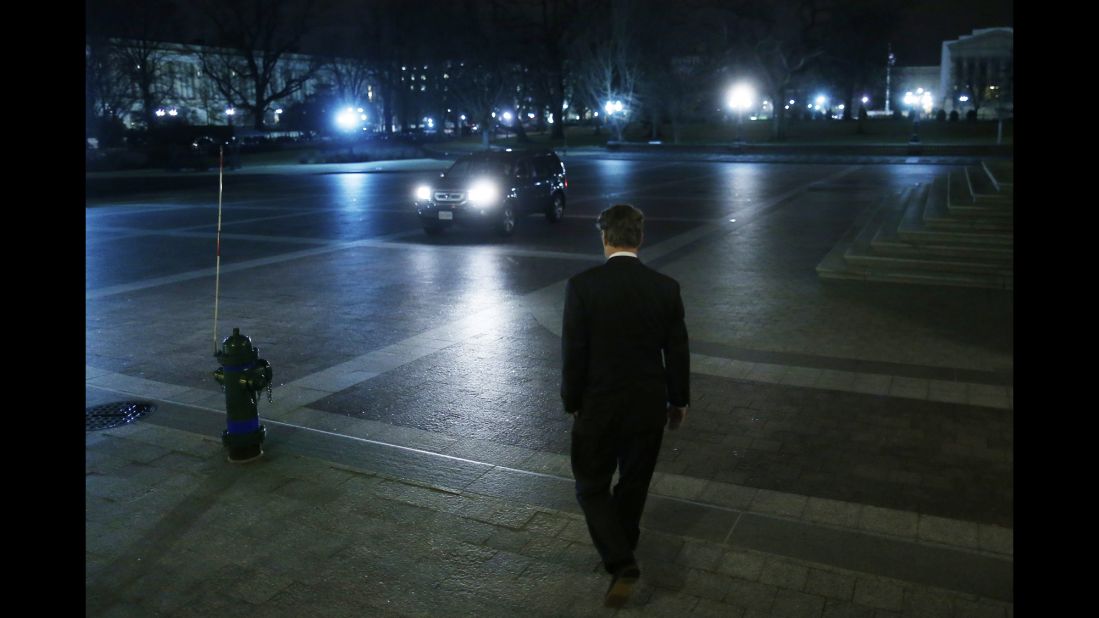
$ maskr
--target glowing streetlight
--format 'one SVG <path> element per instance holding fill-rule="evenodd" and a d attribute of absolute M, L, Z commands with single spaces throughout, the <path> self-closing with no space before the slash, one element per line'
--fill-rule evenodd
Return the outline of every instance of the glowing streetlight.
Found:
<path fill-rule="evenodd" d="M 861 99 L 861 101 L 864 105 L 868 103 L 869 101 L 869 97 L 867 96 L 863 96 Z"/>
<path fill-rule="evenodd" d="M 162 117 L 166 114 L 165 110 L 161 109 L 157 109 L 154 113 L 157 117 Z"/>
<path fill-rule="evenodd" d="M 911 91 L 907 91 L 904 96 L 903 101 L 909 108 L 910 114 L 913 118 L 913 134 L 910 140 L 911 143 L 916 143 L 920 142 L 918 134 L 919 120 L 918 110 L 913 109 L 918 103 L 921 97 L 914 95 Z M 918 90 L 922 91 L 922 88 Z"/>
<path fill-rule="evenodd" d="M 619 100 L 612 101 L 608 100 L 604 105 L 604 109 L 606 113 L 607 122 L 612 122 L 616 131 L 618 141 L 622 140 L 621 125 L 621 120 L 625 115 L 625 105 Z M 598 111 L 593 114 L 598 117 Z"/>
<path fill-rule="evenodd" d="M 339 112 L 336 118 L 337 125 L 344 131 L 351 131 L 357 126 L 357 119 L 354 111 L 350 106 Z"/>
<path fill-rule="evenodd" d="M 511 112 L 507 111 L 505 111 L 502 115 L 503 119 L 506 121 L 511 121 L 512 117 L 512 116 Z"/>
<path fill-rule="evenodd" d="M 168 115 L 172 117 L 176 117 L 178 115 L 178 111 L 176 109 L 172 109 L 167 112 Z"/>
<path fill-rule="evenodd" d="M 729 90 L 728 95 L 727 102 L 729 106 L 737 111 L 737 121 L 736 142 L 742 142 L 742 121 L 744 111 L 751 107 L 755 98 L 755 92 L 749 84 L 745 83 L 739 83 Z"/>
<path fill-rule="evenodd" d="M 969 99 L 969 97 L 965 95 L 962 95 L 958 97 L 959 102 L 967 102 Z"/>

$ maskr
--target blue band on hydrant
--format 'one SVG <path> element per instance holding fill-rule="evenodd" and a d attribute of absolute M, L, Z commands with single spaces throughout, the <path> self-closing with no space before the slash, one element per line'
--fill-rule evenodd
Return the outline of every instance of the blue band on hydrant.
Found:
<path fill-rule="evenodd" d="M 259 430 L 260 425 L 260 421 L 258 417 L 243 421 L 237 421 L 227 420 L 227 433 L 231 435 L 237 435 L 251 433 Z"/>
<path fill-rule="evenodd" d="M 231 372 L 243 372 L 255 366 L 256 363 L 253 361 L 247 364 L 243 365 L 223 365 L 222 367 L 224 371 Z"/>

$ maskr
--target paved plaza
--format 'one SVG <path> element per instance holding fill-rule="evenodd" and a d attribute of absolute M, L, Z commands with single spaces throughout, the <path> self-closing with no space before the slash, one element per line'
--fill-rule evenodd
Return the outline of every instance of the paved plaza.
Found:
<path fill-rule="evenodd" d="M 116 401 L 150 401 L 157 409 L 133 425 L 86 433 L 86 610 L 92 616 L 266 616 L 605 615 L 600 599 L 607 584 L 572 492 L 568 455 L 571 421 L 560 405 L 560 325 L 566 278 L 603 260 L 594 216 L 611 203 L 631 202 L 647 214 L 643 262 L 681 281 L 692 354 L 692 406 L 683 429 L 666 435 L 643 524 L 640 587 L 621 614 L 747 616 L 1013 616 L 1013 293 L 1003 290 L 821 280 L 814 268 L 866 210 L 900 191 L 953 169 L 948 163 L 754 163 L 733 161 L 568 156 L 569 202 L 565 220 L 553 226 L 539 216 L 521 220 L 510 239 L 459 229 L 425 237 L 410 206 L 411 189 L 448 165 L 435 160 L 233 172 L 225 177 L 217 340 L 239 327 L 274 368 L 274 388 L 259 410 L 268 432 L 262 460 L 231 466 L 219 439 L 225 423 L 224 396 L 212 377 L 217 176 L 126 174 L 89 180 L 86 214 L 86 406 Z"/>

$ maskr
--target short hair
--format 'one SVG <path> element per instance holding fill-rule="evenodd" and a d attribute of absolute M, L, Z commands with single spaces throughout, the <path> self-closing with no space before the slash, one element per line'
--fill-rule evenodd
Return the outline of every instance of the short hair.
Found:
<path fill-rule="evenodd" d="M 642 241 L 644 216 L 641 210 L 629 204 L 616 204 L 600 212 L 597 222 L 597 227 L 606 234 L 607 245 L 621 247 L 639 247 Z"/>

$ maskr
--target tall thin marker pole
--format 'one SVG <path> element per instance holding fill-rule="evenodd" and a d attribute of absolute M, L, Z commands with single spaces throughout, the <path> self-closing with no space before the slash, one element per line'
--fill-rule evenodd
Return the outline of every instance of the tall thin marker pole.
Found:
<path fill-rule="evenodd" d="M 224 145 L 219 148 L 219 182 L 218 205 L 217 242 L 216 243 L 216 267 L 215 290 L 214 325 L 214 354 L 217 355 L 218 351 L 218 333 L 217 329 L 218 307 L 220 280 L 220 241 L 222 214 L 223 171 L 224 167 Z"/>

